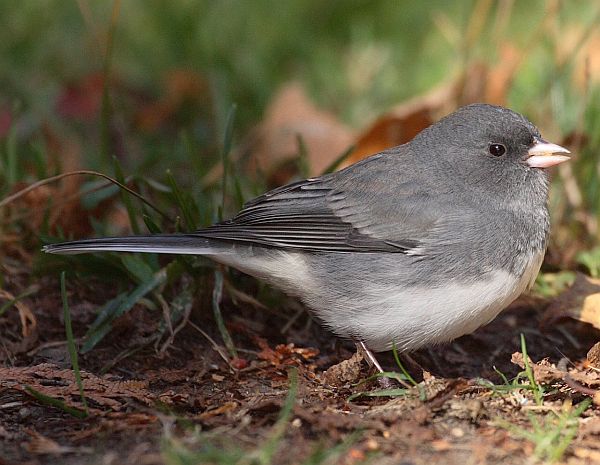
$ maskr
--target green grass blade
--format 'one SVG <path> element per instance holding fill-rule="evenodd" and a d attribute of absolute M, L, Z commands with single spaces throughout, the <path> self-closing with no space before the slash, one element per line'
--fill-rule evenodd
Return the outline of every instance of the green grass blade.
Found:
<path fill-rule="evenodd" d="M 180 321 L 184 314 L 189 313 L 193 305 L 194 297 L 192 286 L 186 286 L 183 290 L 178 293 L 169 305 L 171 311 L 170 315 L 171 323 L 174 327 Z M 159 330 L 161 334 L 164 334 L 167 329 L 167 323 L 163 320 L 160 325 Z"/>
<path fill-rule="evenodd" d="M 70 310 L 68 303 L 66 291 L 66 287 L 65 272 L 63 271 L 60 276 L 61 293 L 63 308 L 63 312 L 67 341 L 67 345 L 76 381 L 84 408 L 86 416 L 89 415 L 89 412 L 86 399 L 84 393 L 83 383 L 81 377 L 78 360 L 78 355 L 73 334 Z"/>
<path fill-rule="evenodd" d="M 403 374 L 406 378 L 412 385 L 416 386 L 419 384 L 412 377 L 404 367 L 400 360 L 396 345 L 397 344 L 393 343 L 392 348 L 392 350 L 395 362 L 400 369 Z"/>
<path fill-rule="evenodd" d="M 92 326 L 88 331 L 85 338 L 85 342 L 81 349 L 81 353 L 87 353 L 110 332 L 114 320 L 129 311 L 144 296 L 161 285 L 166 281 L 167 275 L 165 268 L 154 274 L 151 280 L 141 284 L 133 291 L 129 294 L 122 294 L 117 297 L 104 306 L 100 314 Z"/>
<path fill-rule="evenodd" d="M 6 175 L 7 187 L 11 188 L 17 182 L 18 178 L 18 159 L 17 154 L 16 135 L 16 131 L 14 125 L 10 127 L 6 140 Z"/>
<path fill-rule="evenodd" d="M 121 261 L 130 274 L 136 279 L 138 283 L 142 283 L 151 281 L 156 270 L 154 270 L 149 266 L 147 262 L 142 259 L 139 255 L 129 254 L 124 254 L 120 256 Z"/>
<path fill-rule="evenodd" d="M 197 229 L 197 225 L 194 213 L 194 207 L 197 212 L 197 207 L 190 196 L 185 194 L 179 187 L 173 175 L 169 169 L 166 173 L 168 184 L 169 184 L 176 203 L 183 216 L 183 217 L 187 231 L 193 231 Z"/>
<path fill-rule="evenodd" d="M 163 231 L 160 228 L 153 220 L 149 215 L 145 214 L 143 214 L 142 218 L 148 230 L 151 234 L 159 234 Z"/>
<path fill-rule="evenodd" d="M 214 273 L 215 282 L 214 283 L 212 298 L 212 305 L 214 317 L 218 328 L 225 345 L 231 357 L 237 357 L 237 351 L 230 335 L 225 325 L 220 306 L 222 296 L 223 284 L 223 273 L 217 268 Z"/>
<path fill-rule="evenodd" d="M 37 400 L 42 403 L 59 409 L 77 418 L 82 419 L 86 418 L 88 416 L 87 412 L 73 407 L 68 406 L 65 402 L 59 399 L 56 399 L 40 392 L 29 386 L 25 386 L 25 390 L 32 396 Z"/>
<path fill-rule="evenodd" d="M 306 178 L 310 177 L 310 166 L 307 147 L 301 134 L 296 134 L 296 138 L 298 149 L 298 153 L 297 164 L 299 173 L 302 178 Z"/>
<path fill-rule="evenodd" d="M 537 405 L 543 405 L 543 388 L 536 382 L 532 367 L 529 362 L 525 338 L 521 332 L 520 336 L 522 353 L 524 358 L 525 372 L 531 386 L 535 401 Z"/>

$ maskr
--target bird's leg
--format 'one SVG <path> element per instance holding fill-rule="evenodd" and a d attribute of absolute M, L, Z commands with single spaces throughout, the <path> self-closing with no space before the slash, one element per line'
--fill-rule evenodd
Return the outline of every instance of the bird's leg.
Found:
<path fill-rule="evenodd" d="M 375 367 L 380 373 L 384 373 L 384 371 L 374 355 L 361 340 L 360 342 L 356 342 L 356 343 L 358 350 L 362 350 L 364 353 L 368 362 L 370 365 Z"/>
<path fill-rule="evenodd" d="M 362 341 L 356 341 L 357 350 L 358 350 L 363 352 L 369 365 L 374 366 L 380 374 L 384 373 L 384 371 L 373 353 L 367 347 Z M 378 377 L 378 382 L 382 388 L 387 389 L 392 389 L 396 387 L 392 379 L 385 377 Z"/>

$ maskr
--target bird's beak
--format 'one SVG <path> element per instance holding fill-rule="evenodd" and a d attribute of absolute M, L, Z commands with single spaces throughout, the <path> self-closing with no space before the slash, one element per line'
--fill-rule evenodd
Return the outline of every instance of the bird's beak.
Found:
<path fill-rule="evenodd" d="M 534 145 L 529 149 L 527 157 L 525 161 L 530 167 L 541 168 L 547 168 L 564 162 L 570 159 L 570 157 L 562 154 L 570 154 L 569 150 L 559 145 L 547 142 L 541 139 L 536 139 Z"/>

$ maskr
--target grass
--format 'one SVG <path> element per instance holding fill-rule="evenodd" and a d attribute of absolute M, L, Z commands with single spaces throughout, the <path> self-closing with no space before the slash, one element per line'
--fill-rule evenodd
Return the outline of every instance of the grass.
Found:
<path fill-rule="evenodd" d="M 531 362 L 528 356 L 526 343 L 525 338 L 523 334 L 520 335 L 521 349 L 524 361 L 525 368 L 524 372 L 529 382 L 530 390 L 533 394 L 536 405 L 540 406 L 543 404 L 544 390 L 543 386 L 536 381 L 531 364 Z"/>
<path fill-rule="evenodd" d="M 25 390 L 41 404 L 50 406 L 58 409 L 63 411 L 68 414 L 76 418 L 82 419 L 86 418 L 88 414 L 85 410 L 81 410 L 67 405 L 65 401 L 46 395 L 34 389 L 29 386 L 25 386 Z"/>
<path fill-rule="evenodd" d="M 532 394 L 534 401 L 537 406 L 542 406 L 545 392 L 545 387 L 536 380 L 534 374 L 528 355 L 525 337 L 522 333 L 520 336 L 521 352 L 523 356 L 525 366 L 523 371 L 519 372 L 511 381 L 503 373 L 496 369 L 496 373 L 501 377 L 503 384 L 498 385 L 486 380 L 480 379 L 479 382 L 481 385 L 490 389 L 494 392 L 500 395 L 516 391 L 524 391 Z"/>
<path fill-rule="evenodd" d="M 577 435 L 579 424 L 579 417 L 592 405 L 592 400 L 588 398 L 573 407 L 571 398 L 566 398 L 559 410 L 549 408 L 550 413 L 542 415 L 531 412 L 527 412 L 528 427 L 524 427 L 514 422 L 518 415 L 511 422 L 501 417 L 493 421 L 496 425 L 508 431 L 514 436 L 528 441 L 534 444 L 534 455 L 537 459 L 551 463 L 561 460 L 567 449 Z M 543 385 L 537 382 L 527 353 L 525 337 L 521 334 L 521 346 L 525 367 L 512 381 L 508 380 L 505 375 L 498 371 L 505 384 L 495 385 L 486 381 L 480 381 L 482 385 L 501 395 L 517 391 L 523 391 L 531 393 L 536 406 L 541 408 L 544 404 L 544 395 L 546 391 Z M 527 384 L 522 383 L 526 380 Z"/>
<path fill-rule="evenodd" d="M 540 460 L 551 463 L 561 460 L 567 449 L 577 435 L 579 424 L 579 417 L 591 406 L 591 399 L 585 399 L 574 408 L 569 401 L 564 402 L 559 412 L 553 411 L 540 418 L 533 414 L 528 414 L 530 428 L 525 428 L 498 418 L 495 423 L 508 431 L 516 437 L 524 439 L 534 444 L 534 456 Z"/>
<path fill-rule="evenodd" d="M 63 315 L 65 323 L 65 331 L 67 338 L 67 345 L 75 378 L 80 394 L 85 413 L 87 415 L 89 415 L 87 403 L 84 393 L 84 389 L 79 366 L 77 350 L 72 330 L 71 315 L 66 292 L 66 283 L 65 272 L 62 272 L 60 277 L 61 293 L 63 305 Z"/>

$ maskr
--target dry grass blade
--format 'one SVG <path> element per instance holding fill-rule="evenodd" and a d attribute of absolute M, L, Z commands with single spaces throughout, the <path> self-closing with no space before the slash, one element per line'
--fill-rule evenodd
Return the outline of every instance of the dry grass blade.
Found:
<path fill-rule="evenodd" d="M 32 191 L 46 185 L 70 176 L 83 175 L 88 175 L 97 176 L 105 179 L 118 186 L 140 200 L 145 204 L 154 210 L 166 219 L 172 222 L 172 220 L 169 216 L 138 193 L 109 176 L 99 172 L 90 170 L 78 170 L 65 173 L 41 180 L 32 184 L 25 188 L 3 199 L 0 203 L 0 208 L 6 207 L 6 206 Z"/>
<path fill-rule="evenodd" d="M 20 300 L 24 295 L 29 295 L 37 291 L 39 287 L 35 287 L 17 297 L 16 298 L 13 294 L 0 288 L 0 298 L 9 301 L 1 307 L 0 314 L 1 315 L 13 304 L 18 310 L 21 323 L 22 336 L 25 338 L 29 337 L 35 330 L 37 326 L 37 321 L 34 314 L 30 308 L 30 307 Z"/>

